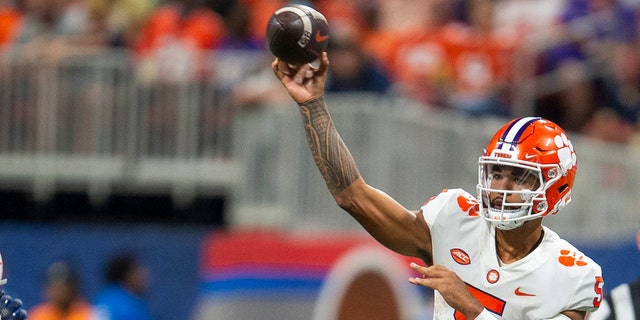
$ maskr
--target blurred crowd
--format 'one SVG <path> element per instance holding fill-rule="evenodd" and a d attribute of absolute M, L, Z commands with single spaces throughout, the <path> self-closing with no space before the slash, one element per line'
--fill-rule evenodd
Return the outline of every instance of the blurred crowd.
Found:
<path fill-rule="evenodd" d="M 69 259 L 57 260 L 50 264 L 44 276 L 42 292 L 42 301 L 29 310 L 29 320 L 153 320 L 152 315 L 147 304 L 145 295 L 149 284 L 149 269 L 132 253 L 123 253 L 111 257 L 107 262 L 103 271 L 104 287 L 93 297 L 87 297 L 83 287 L 83 282 L 79 272 Z"/>
<path fill-rule="evenodd" d="M 491 116 L 508 117 L 534 114 L 553 120 L 568 130 L 608 141 L 640 145 L 640 39 L 638 35 L 640 0 L 398 0 L 392 1 L 340 0 L 294 1 L 314 7 L 327 17 L 332 33 L 329 47 L 331 64 L 327 91 L 331 92 L 350 91 L 365 91 L 404 96 L 423 103 L 425 108 L 448 109 L 467 117 Z M 266 51 L 264 33 L 270 14 L 290 1 L 278 0 L 0 0 L 0 48 L 5 49 L 15 45 L 25 45 L 25 58 L 54 62 L 60 59 L 115 48 L 131 50 L 138 76 L 143 82 L 153 83 L 161 78 L 167 84 L 206 79 L 211 72 L 210 50 Z M 223 103 L 234 108 L 255 104 L 267 99 L 286 99 L 268 70 L 258 70 L 253 78 L 237 83 Z"/>

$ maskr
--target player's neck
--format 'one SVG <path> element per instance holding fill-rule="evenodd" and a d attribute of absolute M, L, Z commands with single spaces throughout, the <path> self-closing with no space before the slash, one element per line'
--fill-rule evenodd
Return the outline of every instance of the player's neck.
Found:
<path fill-rule="evenodd" d="M 536 223 L 533 221 L 529 221 L 529 222 L 518 228 L 511 230 L 504 230 L 496 229 L 495 243 L 498 256 L 503 263 L 508 264 L 519 260 L 523 258 L 533 251 L 542 241 L 544 234 L 541 223 Z"/>

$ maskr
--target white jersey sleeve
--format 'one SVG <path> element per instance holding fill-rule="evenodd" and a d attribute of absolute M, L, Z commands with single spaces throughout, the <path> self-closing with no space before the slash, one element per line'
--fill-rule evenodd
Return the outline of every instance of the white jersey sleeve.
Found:
<path fill-rule="evenodd" d="M 544 236 L 540 245 L 528 255 L 520 260 L 509 264 L 501 263 L 496 252 L 494 227 L 479 216 L 478 202 L 471 194 L 459 189 L 453 189 L 444 191 L 427 202 L 422 208 L 422 213 L 430 229 L 432 237 L 433 261 L 456 272 L 467 285 L 468 290 L 498 319 L 550 319 L 567 310 L 576 310 L 587 311 L 596 309 L 602 299 L 602 275 L 600 266 L 548 228 L 544 227 Z M 436 291 L 434 306 L 434 319 L 457 319 L 456 311 L 446 304 L 440 295 Z"/>

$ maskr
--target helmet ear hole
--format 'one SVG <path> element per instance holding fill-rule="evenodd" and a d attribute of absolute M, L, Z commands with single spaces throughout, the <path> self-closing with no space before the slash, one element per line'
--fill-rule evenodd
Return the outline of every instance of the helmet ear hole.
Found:
<path fill-rule="evenodd" d="M 570 186 L 567 184 L 565 184 L 563 185 L 558 188 L 558 192 L 561 194 Z"/>

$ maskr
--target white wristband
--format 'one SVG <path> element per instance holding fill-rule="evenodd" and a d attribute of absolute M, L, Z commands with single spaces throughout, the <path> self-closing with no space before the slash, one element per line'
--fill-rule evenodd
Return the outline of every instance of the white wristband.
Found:
<path fill-rule="evenodd" d="M 495 320 L 498 318 L 494 317 L 486 308 L 473 320 Z"/>

